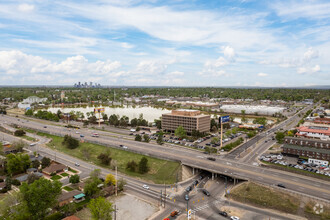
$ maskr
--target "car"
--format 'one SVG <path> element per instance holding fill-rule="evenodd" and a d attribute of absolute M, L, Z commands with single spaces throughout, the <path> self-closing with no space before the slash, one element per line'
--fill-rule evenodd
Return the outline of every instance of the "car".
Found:
<path fill-rule="evenodd" d="M 128 149 L 128 147 L 127 146 L 123 146 L 123 149 Z"/>
<path fill-rule="evenodd" d="M 149 186 L 145 184 L 144 183 L 143 188 L 148 190 L 149 188 Z"/>
<path fill-rule="evenodd" d="M 44 126 L 44 128 L 47 128 L 47 126 Z"/>
<path fill-rule="evenodd" d="M 92 137 L 99 137 L 99 134 L 98 133 L 94 133 L 93 132 Z"/>
<path fill-rule="evenodd" d="M 84 137 L 84 135 L 82 134 L 80 134 L 80 137 Z"/>
<path fill-rule="evenodd" d="M 206 196 L 210 196 L 210 193 L 205 189 L 202 190 L 202 191 Z"/>
<path fill-rule="evenodd" d="M 80 132 L 78 131 L 74 132 L 77 134 L 80 134 Z"/>
<path fill-rule="evenodd" d="M 208 160 L 215 161 L 217 159 L 212 157 L 207 157 Z"/>
<path fill-rule="evenodd" d="M 170 215 L 172 217 L 173 217 L 179 214 L 179 211 L 175 210 L 176 211 L 172 211 Z"/>
<path fill-rule="evenodd" d="M 128 134 L 131 135 L 135 135 L 132 133 Z"/>
<path fill-rule="evenodd" d="M 227 212 L 223 211 L 220 211 L 219 214 L 225 217 L 227 217 L 228 216 Z"/>
<path fill-rule="evenodd" d="M 188 201 L 189 199 L 189 195 L 187 193 L 185 196 L 185 200 Z"/>
<path fill-rule="evenodd" d="M 277 186 L 282 188 L 286 188 L 283 184 L 279 183 L 278 185 L 277 183 Z"/>
<path fill-rule="evenodd" d="M 35 146 L 37 144 L 35 143 L 31 143 L 30 146 Z"/>
<path fill-rule="evenodd" d="M 192 189 L 191 185 L 190 187 L 189 185 L 185 190 L 186 192 L 190 192 Z"/>
<path fill-rule="evenodd" d="M 197 180 L 196 179 L 193 183 L 193 185 L 196 185 L 194 186 L 198 185 L 199 181 Z"/>
<path fill-rule="evenodd" d="M 81 165 L 79 163 L 75 163 L 75 166 L 79 167 Z"/>
<path fill-rule="evenodd" d="M 233 220 L 239 220 L 239 217 L 235 216 L 231 216 L 230 219 Z"/>

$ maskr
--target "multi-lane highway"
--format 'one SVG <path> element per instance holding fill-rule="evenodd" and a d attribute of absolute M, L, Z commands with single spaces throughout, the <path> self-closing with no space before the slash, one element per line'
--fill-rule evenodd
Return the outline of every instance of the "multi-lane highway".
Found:
<path fill-rule="evenodd" d="M 101 144 L 106 146 L 119 148 L 120 143 L 128 147 L 128 150 L 143 154 L 171 160 L 179 161 L 183 164 L 197 168 L 210 171 L 216 173 L 220 173 L 242 179 L 251 180 L 269 185 L 274 185 L 278 183 L 281 183 L 287 186 L 287 189 L 320 198 L 328 200 L 330 199 L 330 182 L 287 172 L 260 167 L 218 156 L 216 161 L 207 160 L 205 155 L 198 152 L 176 146 L 163 146 L 150 143 L 137 142 L 110 136 L 108 132 L 97 131 L 101 137 L 91 137 L 91 130 L 85 129 L 80 129 L 80 133 L 85 135 L 84 139 L 87 141 Z M 44 126 L 46 125 L 33 121 L 27 121 L 23 119 L 19 120 L 17 118 L 8 116 L 1 116 L 3 120 L 9 123 L 14 123 L 29 128 L 39 130 L 44 132 L 62 136 L 66 134 L 71 134 L 73 137 L 80 138 L 74 131 L 70 131 L 65 127 L 50 125 Z"/>

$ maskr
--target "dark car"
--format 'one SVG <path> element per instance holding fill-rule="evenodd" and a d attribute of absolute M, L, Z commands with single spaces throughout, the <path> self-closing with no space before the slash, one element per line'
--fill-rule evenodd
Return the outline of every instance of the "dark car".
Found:
<path fill-rule="evenodd" d="M 208 160 L 215 161 L 217 159 L 212 157 L 207 157 Z"/>
<path fill-rule="evenodd" d="M 186 192 L 190 192 L 192 189 L 191 185 L 190 187 L 189 185 L 186 189 Z"/>
<path fill-rule="evenodd" d="M 225 217 L 229 216 L 228 215 L 226 212 L 222 211 L 220 212 L 219 213 L 219 214 Z"/>
<path fill-rule="evenodd" d="M 210 193 L 205 189 L 202 190 L 202 191 L 206 196 L 210 196 Z"/>
<path fill-rule="evenodd" d="M 185 200 L 188 201 L 189 199 L 189 195 L 187 193 L 185 196 Z"/>
<path fill-rule="evenodd" d="M 281 184 L 277 184 L 277 186 L 282 188 L 286 188 L 283 184 L 279 183 Z"/>
<path fill-rule="evenodd" d="M 198 180 L 196 180 L 193 182 L 193 186 L 194 184 L 195 186 L 199 183 Z"/>
<path fill-rule="evenodd" d="M 47 126 L 44 126 L 44 128 L 47 128 Z"/>

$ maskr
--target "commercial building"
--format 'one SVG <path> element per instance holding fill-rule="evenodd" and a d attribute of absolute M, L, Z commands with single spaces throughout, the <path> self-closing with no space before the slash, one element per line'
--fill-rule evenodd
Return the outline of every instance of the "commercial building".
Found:
<path fill-rule="evenodd" d="M 202 132 L 209 132 L 210 130 L 210 116 L 201 114 L 201 112 L 197 110 L 191 110 L 181 109 L 179 110 L 174 110 L 173 109 L 171 113 L 162 114 L 162 126 L 163 130 L 171 132 L 173 132 L 180 126 L 181 126 L 189 133 L 190 133 L 194 130 Z"/>
<path fill-rule="evenodd" d="M 302 126 L 297 128 L 298 132 L 295 134 L 298 136 L 309 138 L 315 138 L 323 140 L 330 140 L 330 130 L 328 127 L 314 126 L 305 127 L 307 126 Z"/>
<path fill-rule="evenodd" d="M 323 141 L 315 139 L 302 138 L 292 137 L 286 137 L 284 140 L 284 144 L 282 148 L 283 149 L 282 153 L 284 154 L 298 156 L 307 157 L 311 159 L 317 159 L 321 160 L 330 161 L 330 143 L 327 141 Z"/>

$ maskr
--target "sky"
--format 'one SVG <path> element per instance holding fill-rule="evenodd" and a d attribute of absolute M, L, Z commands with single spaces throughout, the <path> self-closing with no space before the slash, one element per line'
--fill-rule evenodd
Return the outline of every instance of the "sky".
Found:
<path fill-rule="evenodd" d="M 211 87 L 232 86 L 290 87 L 297 86 L 330 85 L 330 0 L 285 0 L 281 1 L 227 0 L 133 0 L 4 0 L 0 0 L 0 85 L 72 85 L 78 82 L 91 82 L 112 86 L 207 86 Z"/>

